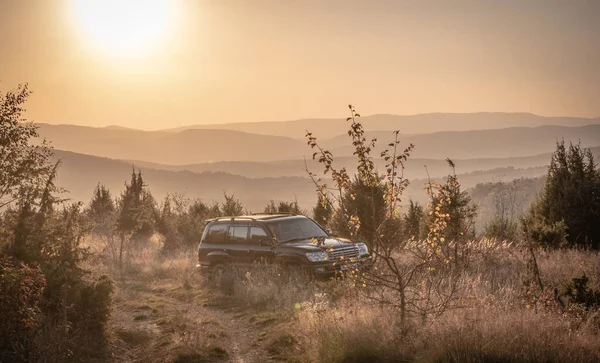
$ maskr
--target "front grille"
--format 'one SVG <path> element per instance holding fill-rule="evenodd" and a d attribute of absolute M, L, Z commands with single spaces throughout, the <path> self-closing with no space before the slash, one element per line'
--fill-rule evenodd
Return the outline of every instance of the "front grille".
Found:
<path fill-rule="evenodd" d="M 358 246 L 351 246 L 349 247 L 344 247 L 336 249 L 332 249 L 328 250 L 328 260 L 333 262 L 340 263 L 346 263 L 355 262 L 358 258 Z"/>

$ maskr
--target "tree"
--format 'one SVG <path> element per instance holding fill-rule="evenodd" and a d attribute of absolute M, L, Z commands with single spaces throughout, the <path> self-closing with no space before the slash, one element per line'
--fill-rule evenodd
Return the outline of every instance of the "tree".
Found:
<path fill-rule="evenodd" d="M 583 149 L 579 144 L 566 147 L 564 141 L 558 142 L 556 150 L 552 155 L 544 188 L 523 219 L 523 229 L 527 237 L 547 246 L 556 247 L 566 244 L 573 246 L 585 246 L 600 250 L 600 172 L 589 149 Z"/>
<path fill-rule="evenodd" d="M 157 211 L 156 229 L 164 238 L 163 251 L 167 252 L 176 250 L 183 247 L 188 248 L 197 244 L 201 239 L 204 229 L 204 220 L 220 216 L 217 205 L 208 206 L 199 199 L 191 200 L 180 195 L 175 194 L 173 195 L 167 195 L 161 206 Z"/>
<path fill-rule="evenodd" d="M 14 202 L 21 196 L 35 188 L 42 188 L 53 166 L 49 161 L 51 150 L 45 140 L 35 146 L 31 145 L 32 139 L 38 138 L 37 127 L 23 117 L 25 110 L 24 105 L 31 93 L 26 84 L 18 86 L 16 90 L 8 92 L 4 94 L 0 93 L 0 210 Z"/>
<path fill-rule="evenodd" d="M 244 207 L 242 203 L 236 198 L 235 199 L 235 194 L 228 195 L 225 191 L 224 194 L 225 202 L 222 203 L 220 207 L 220 212 L 222 216 L 238 216 L 244 214 Z"/>
<path fill-rule="evenodd" d="M 154 233 L 155 201 L 151 193 L 147 189 L 142 176 L 141 171 L 136 172 L 133 168 L 130 183 L 125 183 L 125 189 L 122 193 L 118 203 L 118 215 L 116 223 L 117 230 L 120 234 L 119 261 L 119 265 L 122 266 L 124 248 L 127 241 L 131 241 L 136 245 L 146 241 Z"/>
<path fill-rule="evenodd" d="M 101 184 L 98 184 L 94 190 L 91 200 L 86 211 L 87 216 L 93 224 L 92 233 L 94 234 L 103 235 L 110 232 L 114 229 L 115 215 L 115 205 L 111 195 L 110 190 Z"/>
<path fill-rule="evenodd" d="M 32 145 L 32 139 L 38 136 L 36 127 L 21 117 L 24 111 L 23 105 L 30 93 L 25 85 L 0 97 L 0 289 L 4 293 L 20 293 L 14 296 L 0 296 L 8 299 L 7 304 L 1 303 L 0 317 L 3 327 L 0 331 L 0 361 L 35 361 L 39 360 L 62 361 L 86 361 L 86 356 L 78 354 L 86 349 L 98 350 L 105 341 L 105 324 L 110 313 L 110 296 L 113 288 L 110 280 L 103 278 L 92 282 L 81 264 L 88 255 L 87 249 L 81 246 L 81 240 L 88 231 L 79 203 L 66 205 L 59 195 L 61 190 L 54 185 L 60 163 L 50 164 L 51 150 L 44 141 L 36 146 Z M 11 309 L 11 299 L 19 305 L 18 313 Z M 25 314 L 28 319 L 16 320 L 19 312 Z"/>
<path fill-rule="evenodd" d="M 303 215 L 307 214 L 306 211 L 301 210 L 298 204 L 297 200 L 290 202 L 280 201 L 276 204 L 275 200 L 270 200 L 269 204 L 265 207 L 264 212 L 267 213 L 293 213 L 299 215 Z"/>
<path fill-rule="evenodd" d="M 453 241 L 457 241 L 464 240 L 475 236 L 474 221 L 477 214 L 477 206 L 473 204 L 471 199 L 467 192 L 462 190 L 455 171 L 455 163 L 451 160 L 447 158 L 447 162 L 451 170 L 450 174 L 446 177 L 443 184 L 436 184 L 429 182 L 426 189 L 430 196 L 429 211 L 430 220 L 429 227 L 438 228 L 439 226 L 432 226 L 436 217 L 443 217 L 444 222 L 443 227 L 443 236 L 446 240 Z"/>
<path fill-rule="evenodd" d="M 331 202 L 323 195 L 319 194 L 318 196 L 317 205 L 313 209 L 313 219 L 323 227 L 328 227 L 330 226 L 333 209 Z"/>
<path fill-rule="evenodd" d="M 313 156 L 323 167 L 323 173 L 331 178 L 330 186 L 307 168 L 307 173 L 315 185 L 319 196 L 331 203 L 333 227 L 347 234 L 352 239 L 359 238 L 364 241 L 373 257 L 375 266 L 368 271 L 352 270 L 349 277 L 353 278 L 356 286 L 366 287 L 361 293 L 379 303 L 398 308 L 401 322 L 404 327 L 410 314 L 419 314 L 423 320 L 430 314 L 439 314 L 449 307 L 454 300 L 458 278 L 449 278 L 442 272 L 450 270 L 456 271 L 454 261 L 445 261 L 438 248 L 431 248 L 434 236 L 439 242 L 439 232 L 423 241 L 404 238 L 402 231 L 401 197 L 408 184 L 408 180 L 404 178 L 404 165 L 414 147 L 411 143 L 402 152 L 399 148 L 399 131 L 394 131 L 395 138 L 381 154 L 385 164 L 385 172 L 378 171 L 370 154 L 375 147 L 376 139 L 366 140 L 363 127 L 353 106 L 349 105 L 350 115 L 346 120 L 351 123 L 348 131 L 357 161 L 356 173 L 351 174 L 344 168 L 335 168 L 333 153 L 321 147 L 312 133 L 307 132 L 308 144 L 314 151 Z M 442 190 L 446 194 L 456 191 L 462 199 L 465 195 L 451 183 Z M 432 197 L 442 199 L 441 192 L 432 190 Z M 437 226 L 441 216 L 436 215 L 433 221 Z"/>
<path fill-rule="evenodd" d="M 527 197 L 524 192 L 523 179 L 518 179 L 510 182 L 498 182 L 492 185 L 491 192 L 493 199 L 494 214 L 492 218 L 484 227 L 483 235 L 488 238 L 493 238 L 506 241 L 513 241 L 518 238 L 518 218 L 522 212 L 523 204 Z"/>
<path fill-rule="evenodd" d="M 408 210 L 404 217 L 405 233 L 408 238 L 419 239 L 422 233 L 422 222 L 424 218 L 424 211 L 422 206 L 417 202 L 413 202 L 413 200 L 410 200 Z"/>

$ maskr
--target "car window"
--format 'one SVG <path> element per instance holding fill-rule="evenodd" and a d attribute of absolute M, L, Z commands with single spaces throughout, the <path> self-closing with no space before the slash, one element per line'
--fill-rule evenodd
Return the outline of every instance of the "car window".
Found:
<path fill-rule="evenodd" d="M 228 225 L 226 224 L 212 224 L 214 225 L 210 226 L 205 240 L 206 243 L 215 243 L 219 244 L 225 242 L 225 237 Z"/>
<path fill-rule="evenodd" d="M 248 225 L 231 225 L 229 229 L 228 236 L 228 243 L 247 243 L 248 239 Z"/>
<path fill-rule="evenodd" d="M 253 244 L 261 244 L 259 243 L 266 241 L 264 240 L 268 240 L 268 236 L 265 230 L 261 227 L 252 226 L 251 228 L 250 226 L 250 243 Z"/>
<path fill-rule="evenodd" d="M 320 226 L 310 219 L 306 218 L 293 218 L 295 219 L 290 219 L 269 221 L 269 226 L 277 237 L 279 242 L 307 239 L 314 237 L 318 238 L 323 237 L 327 237 L 327 234 Z"/>

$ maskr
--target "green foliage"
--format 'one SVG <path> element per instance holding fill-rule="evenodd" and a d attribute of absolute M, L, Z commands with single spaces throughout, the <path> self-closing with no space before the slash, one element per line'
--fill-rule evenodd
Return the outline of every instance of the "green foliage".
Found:
<path fill-rule="evenodd" d="M 507 183 L 503 182 L 492 184 L 491 191 L 493 202 L 494 213 L 492 219 L 484 225 L 483 235 L 488 238 L 492 238 L 507 241 L 513 241 L 518 238 L 519 226 L 518 221 L 521 214 L 526 197 L 524 189 L 528 183 L 523 179 L 518 179 Z"/>
<path fill-rule="evenodd" d="M 2 143 L 0 159 L 0 207 L 7 207 L 0 215 L 0 300 L 1 328 L 0 361 L 48 361 L 85 360 L 84 356 L 76 355 L 91 342 L 102 347 L 105 342 L 104 332 L 110 310 L 111 285 L 106 278 L 94 284 L 88 277 L 88 272 L 80 266 L 88 256 L 87 250 L 81 247 L 81 239 L 89 231 L 79 204 L 65 205 L 57 195 L 61 192 L 54 184 L 59 164 L 49 165 L 50 149 L 43 144 L 35 148 L 29 144 L 32 138 L 38 136 L 35 127 L 21 119 L 22 105 L 29 94 L 26 87 L 22 87 L 15 93 L 10 93 L 0 98 L 0 139 Z M 81 344 L 84 338 L 89 340 L 85 344 Z"/>
<path fill-rule="evenodd" d="M 600 306 L 600 290 L 593 290 L 589 285 L 590 280 L 587 275 L 583 274 L 582 276 L 573 278 L 571 283 L 567 285 L 566 290 L 563 294 L 564 297 L 568 298 L 570 302 L 583 305 L 588 308 Z"/>
<path fill-rule="evenodd" d="M 293 213 L 299 215 L 305 215 L 308 213 L 301 209 L 298 204 L 297 200 L 290 202 L 280 201 L 276 204 L 275 200 L 270 200 L 269 204 L 265 208 L 264 213 Z"/>
<path fill-rule="evenodd" d="M 103 235 L 110 233 L 114 230 L 115 219 L 116 217 L 115 212 L 116 210 L 114 202 L 109 189 L 104 186 L 105 185 L 98 184 L 93 193 L 92 198 L 86 211 L 87 216 L 92 223 L 93 224 L 92 233 Z"/>
<path fill-rule="evenodd" d="M 116 225 L 118 230 L 122 236 L 128 235 L 131 240 L 135 243 L 145 242 L 154 232 L 155 201 L 143 180 L 141 170 L 136 173 L 134 169 L 132 172 L 130 183 L 125 183 L 125 189 L 122 193 L 118 203 L 117 211 L 118 215 Z"/>
<path fill-rule="evenodd" d="M 45 287 L 45 278 L 38 266 L 32 267 L 14 262 L 5 257 L 0 257 L 0 321 L 3 321 L 0 325 L 0 361 L 26 361 L 31 350 L 35 333 L 41 323 L 40 301 Z"/>
<path fill-rule="evenodd" d="M 504 241 L 514 241 L 518 236 L 518 226 L 517 222 L 511 222 L 508 220 L 498 216 L 496 216 L 484 226 L 483 235 L 488 238 L 498 239 Z"/>
<path fill-rule="evenodd" d="M 429 226 L 430 234 L 432 231 L 443 237 L 448 241 L 463 241 L 470 237 L 474 237 L 475 233 L 474 228 L 474 221 L 477 214 L 477 206 L 473 204 L 471 199 L 467 192 L 462 190 L 455 172 L 455 164 L 448 158 L 448 163 L 452 171 L 445 179 L 444 184 L 434 184 L 430 183 L 425 189 L 431 197 L 428 213 L 430 217 Z"/>
<path fill-rule="evenodd" d="M 378 233 L 378 229 L 386 219 L 389 207 L 385 200 L 386 186 L 384 179 L 382 177 L 378 182 L 374 177 L 370 183 L 356 175 L 353 180 L 342 197 L 342 202 L 347 214 L 358 218 L 357 222 L 359 227 L 355 234 L 362 240 L 370 242 L 376 240 Z M 347 221 L 340 220 L 341 214 L 338 214 L 334 220 L 334 230 L 341 235 L 351 237 L 353 225 Z"/>
<path fill-rule="evenodd" d="M 523 229 L 526 236 L 546 246 L 557 247 L 565 243 L 572 246 L 585 246 L 597 249 L 600 248 L 600 172 L 596 165 L 589 149 L 585 150 L 578 145 L 571 144 L 567 149 L 563 140 L 557 144 L 557 148 L 552 156 L 544 188 L 523 219 Z"/>
<path fill-rule="evenodd" d="M 45 289 L 39 300 L 42 326 L 39 331 L 50 332 L 52 336 L 60 335 L 64 338 L 58 343 L 51 344 L 37 335 L 32 350 L 39 354 L 48 354 L 58 360 L 63 360 L 81 349 L 78 340 L 87 337 L 101 345 L 105 342 L 104 333 L 110 310 L 110 297 L 112 290 L 104 279 L 97 283 L 101 288 L 96 292 L 96 283 L 88 278 L 88 272 L 81 267 L 82 262 L 88 257 L 88 251 L 81 247 L 81 240 L 89 230 L 79 204 L 63 206 L 61 210 L 56 207 L 60 200 L 53 196 L 56 166 L 43 189 L 20 198 L 18 208 L 6 212 L 3 217 L 5 229 L 3 237 L 9 242 L 4 254 L 20 262 L 39 267 L 46 281 Z"/>
<path fill-rule="evenodd" d="M 158 211 L 156 219 L 156 226 L 157 230 L 164 238 L 164 251 L 172 251 L 181 248 L 187 248 L 195 246 L 199 243 L 204 229 L 204 220 L 216 217 L 220 215 L 219 204 L 207 205 L 200 200 L 190 200 L 178 195 L 168 195 L 165 199 L 161 207 Z"/>
<path fill-rule="evenodd" d="M 9 91 L 5 94 L 0 93 L 0 209 L 17 201 L 20 196 L 42 186 L 52 166 L 48 161 L 51 151 L 44 139 L 39 145 L 32 146 L 30 140 L 38 137 L 37 128 L 33 123 L 27 121 L 22 117 L 25 111 L 24 104 L 31 93 L 26 85 L 21 85 L 14 91 Z"/>
<path fill-rule="evenodd" d="M 333 213 L 333 208 L 331 203 L 324 195 L 318 194 L 318 200 L 316 205 L 313 209 L 313 219 L 323 227 L 330 227 L 331 220 Z"/>
<path fill-rule="evenodd" d="M 314 174 L 307 170 L 317 189 L 318 195 L 332 204 L 331 226 L 336 232 L 351 239 L 364 241 L 376 265 L 367 271 L 357 270 L 349 272 L 354 284 L 369 289 L 366 295 L 381 304 L 398 308 L 401 325 L 405 327 L 409 314 L 419 314 L 423 320 L 429 314 L 439 314 L 449 307 L 454 299 L 458 279 L 448 279 L 439 271 L 456 265 L 456 248 L 452 261 L 447 252 L 443 257 L 440 246 L 445 242 L 444 233 L 453 238 L 463 240 L 473 230 L 472 221 L 476 212 L 467 194 L 461 190 L 455 174 L 449 176 L 443 185 L 430 185 L 429 191 L 432 197 L 430 228 L 425 241 L 406 238 L 403 224 L 405 220 L 400 212 L 401 197 L 408 184 L 408 180 L 404 178 L 404 165 L 414 147 L 411 143 L 402 152 L 399 148 L 399 130 L 393 133 L 394 139 L 381 154 L 385 163 L 385 172 L 378 171 L 370 154 L 377 140 L 366 141 L 362 124 L 356 120 L 361 116 L 349 104 L 351 124 L 348 131 L 357 161 L 356 173 L 352 175 L 345 168 L 337 169 L 331 152 L 320 147 L 315 136 L 307 132 L 308 144 L 315 152 L 312 156 L 323 166 L 325 175 L 330 174 L 334 186 L 329 186 Z M 420 229 L 422 210 L 413 204 L 412 217 L 414 231 Z"/>
<path fill-rule="evenodd" d="M 238 216 L 244 214 L 244 207 L 242 203 L 236 198 L 235 199 L 235 194 L 228 195 L 225 191 L 224 194 L 225 202 L 221 203 L 220 208 L 220 212 L 221 216 Z"/>
<path fill-rule="evenodd" d="M 414 202 L 410 199 L 408 210 L 404 216 L 405 234 L 407 238 L 419 239 L 423 232 L 425 213 L 423 208 L 418 202 Z"/>

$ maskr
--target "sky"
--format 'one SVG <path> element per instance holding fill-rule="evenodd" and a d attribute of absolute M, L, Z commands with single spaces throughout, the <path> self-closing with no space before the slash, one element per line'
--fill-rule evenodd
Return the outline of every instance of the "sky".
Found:
<path fill-rule="evenodd" d="M 283 120 L 346 116 L 347 104 L 352 103 L 361 114 L 413 114 L 435 112 L 527 112 L 549 116 L 600 117 L 600 0 L 458 0 L 454 1 L 352 0 L 144 0 L 104 1 L 99 9 L 97 0 L 0 0 L 0 91 L 5 92 L 26 81 L 33 92 L 27 106 L 27 117 L 37 122 L 103 126 L 112 125 L 151 130 L 194 124 Z"/>

